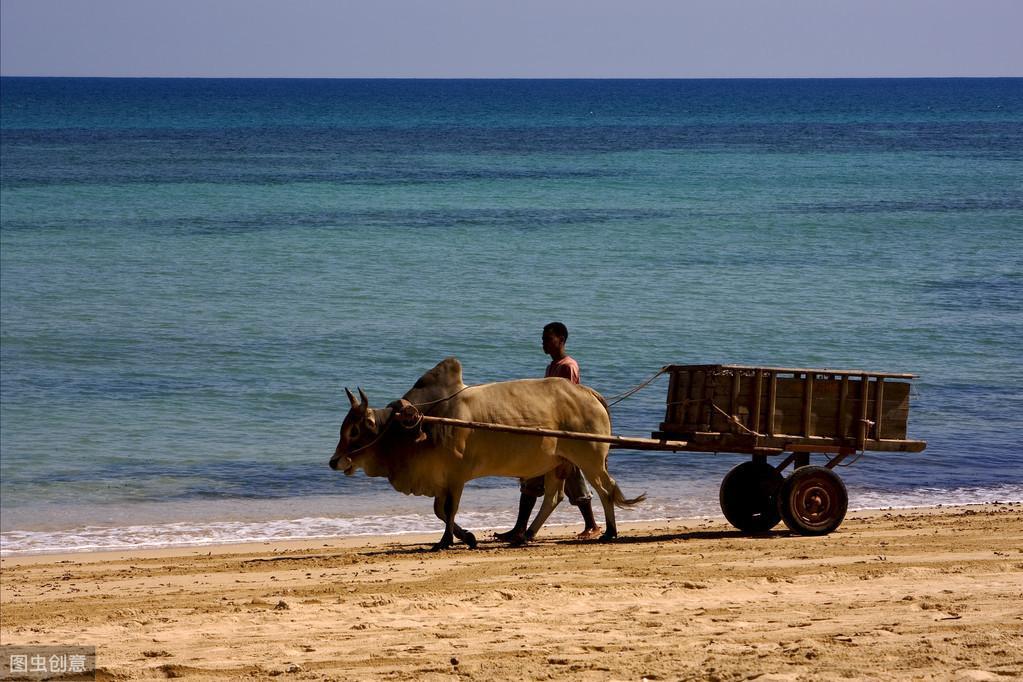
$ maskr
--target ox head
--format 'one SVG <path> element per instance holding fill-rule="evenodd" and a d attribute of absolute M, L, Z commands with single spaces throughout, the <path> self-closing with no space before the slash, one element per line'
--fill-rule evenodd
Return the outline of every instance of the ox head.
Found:
<path fill-rule="evenodd" d="M 386 417 L 382 418 L 381 411 L 370 409 L 368 398 L 361 388 L 358 389 L 361 400 L 356 399 L 352 392 L 345 388 L 351 406 L 341 425 L 339 440 L 334 454 L 330 460 L 331 469 L 343 471 L 347 475 L 352 475 L 357 468 L 361 468 L 369 475 L 383 475 L 376 471 L 375 462 L 378 458 L 375 446 L 380 439 L 383 429 L 387 426 Z"/>

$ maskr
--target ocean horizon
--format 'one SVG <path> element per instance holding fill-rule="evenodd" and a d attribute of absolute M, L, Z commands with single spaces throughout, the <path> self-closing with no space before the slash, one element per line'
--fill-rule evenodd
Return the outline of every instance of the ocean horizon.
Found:
<path fill-rule="evenodd" d="M 343 389 L 362 387 L 376 407 L 396 399 L 441 358 L 458 356 L 469 384 L 543 375 L 540 329 L 554 319 L 568 324 L 568 351 L 581 365 L 583 382 L 609 396 L 628 390 L 667 364 L 746 364 L 914 373 L 908 436 L 929 442 L 924 453 L 868 453 L 841 471 L 854 509 L 1023 501 L 1023 341 L 1023 78 L 741 79 L 275 79 L 2 77 L 0 87 L 0 549 L 3 555 L 441 531 L 429 499 L 402 496 L 383 479 L 344 476 L 327 468 L 348 403 Z M 646 491 L 649 501 L 618 521 L 718 517 L 717 486 L 741 455 L 612 451 L 608 467 L 628 497 Z M 471 529 L 510 527 L 519 497 L 516 480 L 483 479 L 469 485 L 458 522 Z M 613 409 L 614 433 L 648 437 L 663 419 L 667 382 L 663 377 Z M 579 524 L 578 512 L 564 502 L 550 523 Z"/>

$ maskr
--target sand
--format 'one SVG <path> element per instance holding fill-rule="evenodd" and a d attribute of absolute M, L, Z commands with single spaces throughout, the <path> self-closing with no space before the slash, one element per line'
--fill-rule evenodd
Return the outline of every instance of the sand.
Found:
<path fill-rule="evenodd" d="M 567 529 L 550 529 L 536 544 L 515 550 L 489 541 L 473 552 L 462 546 L 439 554 L 425 551 L 434 537 L 394 537 L 4 559 L 0 568 L 0 638 L 4 644 L 68 643 L 97 645 L 99 679 L 428 679 L 715 680 L 926 679 L 1023 680 L 1023 504 L 1002 505 L 853 513 L 839 530 L 828 537 L 798 537 L 781 530 L 759 537 L 744 537 L 717 520 L 622 526 L 623 538 L 613 545 L 573 542 Z"/>

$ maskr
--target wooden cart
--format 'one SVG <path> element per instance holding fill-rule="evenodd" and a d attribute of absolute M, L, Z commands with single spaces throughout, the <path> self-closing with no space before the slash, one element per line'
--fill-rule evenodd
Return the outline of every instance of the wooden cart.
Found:
<path fill-rule="evenodd" d="M 751 461 L 739 464 L 724 477 L 719 495 L 722 511 L 730 523 L 746 532 L 762 532 L 782 521 L 794 532 L 811 535 L 827 534 L 840 526 L 848 507 L 846 487 L 833 468 L 849 456 L 862 451 L 919 452 L 925 450 L 926 442 L 907 439 L 911 375 L 844 370 L 720 365 L 672 365 L 665 368 L 669 378 L 665 417 L 653 439 L 659 442 L 685 441 L 684 451 L 741 453 L 751 455 Z M 811 453 L 829 456 L 823 466 L 810 465 Z M 768 462 L 768 457 L 785 455 L 777 465 Z M 792 464 L 794 470 L 785 478 L 782 473 Z"/>
<path fill-rule="evenodd" d="M 925 450 L 926 442 L 907 439 L 911 375 L 844 370 L 720 365 L 668 365 L 661 371 L 670 375 L 664 420 L 649 439 L 465 421 L 418 414 L 408 416 L 410 420 L 523 434 L 606 442 L 619 449 L 747 454 L 752 459 L 731 469 L 721 483 L 719 498 L 722 511 L 730 524 L 747 533 L 765 532 L 782 521 L 795 533 L 823 536 L 839 527 L 849 506 L 846 488 L 834 468 L 848 456 L 864 451 L 919 452 Z M 811 454 L 828 456 L 824 465 L 810 465 Z M 778 464 L 769 463 L 768 457 L 784 456 Z M 791 464 L 793 470 L 787 477 L 783 473 Z"/>

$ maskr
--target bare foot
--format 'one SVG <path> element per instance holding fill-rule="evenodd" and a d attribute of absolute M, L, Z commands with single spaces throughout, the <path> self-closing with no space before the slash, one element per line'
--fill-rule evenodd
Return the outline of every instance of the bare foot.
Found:
<path fill-rule="evenodd" d="M 494 538 L 503 542 L 509 542 L 513 540 L 524 533 L 524 531 L 513 527 L 511 530 L 503 532 L 494 532 Z"/>
<path fill-rule="evenodd" d="M 602 533 L 603 528 L 599 525 L 589 529 L 585 529 L 576 536 L 576 539 L 581 540 L 590 540 L 595 538 Z"/>

